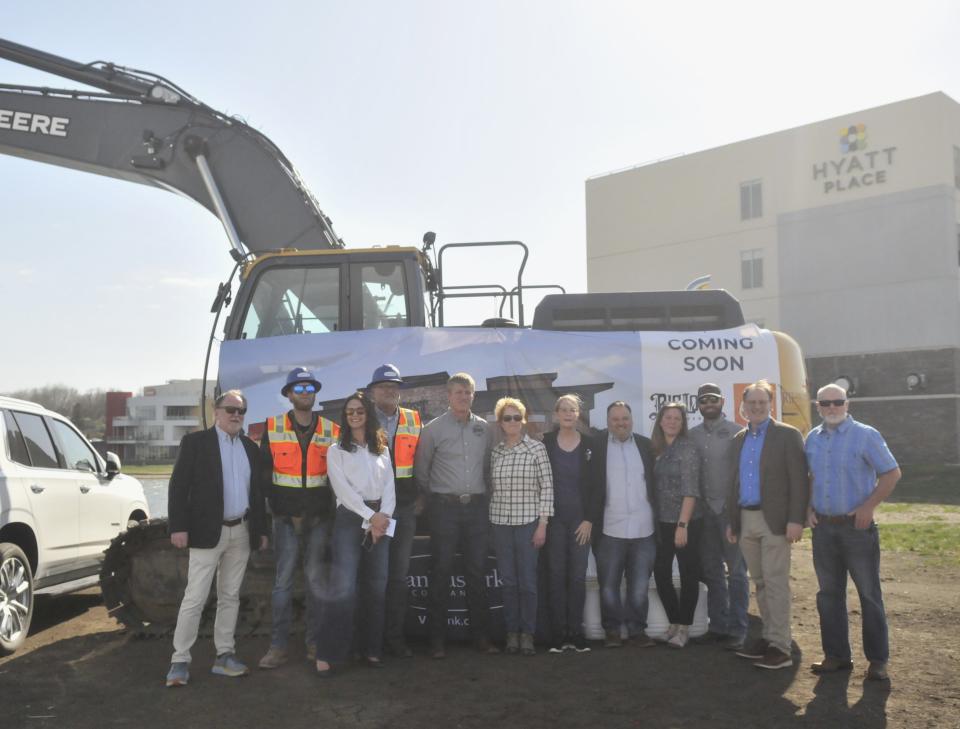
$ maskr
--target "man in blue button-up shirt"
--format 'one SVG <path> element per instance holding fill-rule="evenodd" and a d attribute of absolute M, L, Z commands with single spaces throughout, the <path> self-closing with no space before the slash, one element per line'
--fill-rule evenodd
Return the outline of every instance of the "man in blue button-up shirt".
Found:
<path fill-rule="evenodd" d="M 827 673 L 852 669 L 846 602 L 847 572 L 855 583 L 861 603 L 864 653 L 869 662 L 868 680 L 887 680 L 888 631 L 882 597 L 879 569 L 880 554 L 878 530 L 873 520 L 874 510 L 893 490 L 902 473 L 879 431 L 853 419 L 848 413 L 849 404 L 844 389 L 831 383 L 817 392 L 817 409 L 823 422 L 808 434 L 805 447 L 812 483 L 812 501 L 807 520 L 813 528 L 813 558 L 819 584 L 817 599 L 824 659 L 810 666 L 815 673 Z"/>

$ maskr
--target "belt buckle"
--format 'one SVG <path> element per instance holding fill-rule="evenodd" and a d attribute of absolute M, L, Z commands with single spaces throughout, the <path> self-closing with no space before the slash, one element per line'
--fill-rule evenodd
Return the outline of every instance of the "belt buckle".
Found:
<path fill-rule="evenodd" d="M 458 498 L 461 505 L 467 505 L 471 502 L 472 496 L 471 494 L 460 494 Z"/>

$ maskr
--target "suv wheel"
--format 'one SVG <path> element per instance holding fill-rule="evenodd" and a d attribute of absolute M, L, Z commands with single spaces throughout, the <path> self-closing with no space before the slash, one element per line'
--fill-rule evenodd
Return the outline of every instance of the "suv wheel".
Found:
<path fill-rule="evenodd" d="M 22 645 L 28 634 L 33 610 L 33 576 L 28 559 L 20 548 L 11 543 L 0 543 L 0 654 L 13 652 Z"/>

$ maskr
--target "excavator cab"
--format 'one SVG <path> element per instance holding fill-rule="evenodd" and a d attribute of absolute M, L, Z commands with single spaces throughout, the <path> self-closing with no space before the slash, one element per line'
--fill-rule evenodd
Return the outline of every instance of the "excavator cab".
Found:
<path fill-rule="evenodd" d="M 422 254 L 415 247 L 390 247 L 385 248 L 284 251 L 262 255 L 244 267 L 239 288 L 225 325 L 225 340 L 245 340 L 297 334 L 317 334 L 345 331 L 421 326 L 426 325 L 425 282 Z"/>

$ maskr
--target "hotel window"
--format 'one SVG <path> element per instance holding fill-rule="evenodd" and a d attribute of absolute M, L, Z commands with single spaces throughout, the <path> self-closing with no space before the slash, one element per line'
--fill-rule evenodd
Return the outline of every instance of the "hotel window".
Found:
<path fill-rule="evenodd" d="M 742 289 L 748 289 L 761 288 L 763 285 L 763 253 L 762 249 L 750 249 L 752 250 L 741 251 L 741 265 Z"/>
<path fill-rule="evenodd" d="M 955 187 L 960 190 L 960 147 L 954 146 L 953 149 L 953 166 Z"/>
<path fill-rule="evenodd" d="M 741 183 L 740 188 L 740 202 L 741 220 L 747 220 L 762 217 L 762 182 L 760 179 Z"/>

